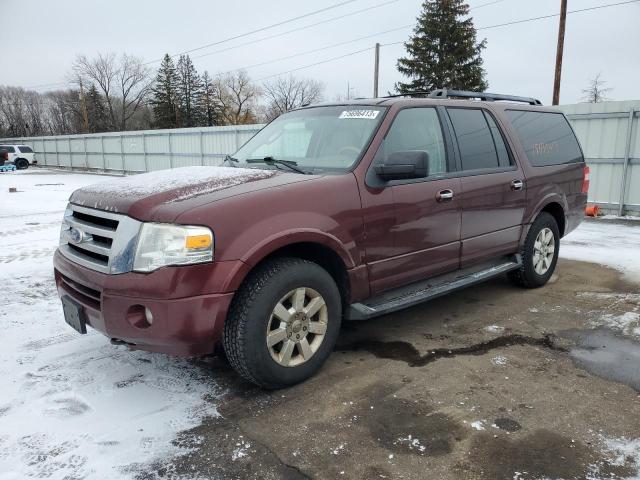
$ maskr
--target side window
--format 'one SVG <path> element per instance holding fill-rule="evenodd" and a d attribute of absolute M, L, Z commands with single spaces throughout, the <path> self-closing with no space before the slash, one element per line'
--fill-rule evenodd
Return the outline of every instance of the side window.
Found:
<path fill-rule="evenodd" d="M 19 148 L 21 153 L 33 153 L 33 151 L 30 147 L 26 146 L 20 146 Z"/>
<path fill-rule="evenodd" d="M 436 109 L 428 107 L 420 108 L 404 108 L 397 115 L 385 138 L 381 149 L 384 156 L 401 151 L 425 151 L 429 157 L 429 176 L 440 173 L 444 173 L 448 171 L 442 130 Z"/>
<path fill-rule="evenodd" d="M 10 153 L 15 153 L 15 148 L 12 146 L 1 146 L 2 149 L 5 150 Z"/>
<path fill-rule="evenodd" d="M 521 142 L 530 163 L 535 167 L 582 162 L 583 158 L 578 142 L 566 118 L 560 113 L 513 110 L 507 110 L 506 115 L 511 122 Z"/>
<path fill-rule="evenodd" d="M 500 165 L 494 139 L 482 109 L 448 108 L 447 111 L 451 120 L 458 143 L 461 157 L 463 170 L 470 170 L 494 168 L 498 168 Z"/>
<path fill-rule="evenodd" d="M 513 164 L 511 160 L 503 137 L 496 123 L 492 116 L 485 111 L 484 114 L 489 126 L 494 142 L 497 152 L 498 160 L 500 167 L 507 167 Z"/>

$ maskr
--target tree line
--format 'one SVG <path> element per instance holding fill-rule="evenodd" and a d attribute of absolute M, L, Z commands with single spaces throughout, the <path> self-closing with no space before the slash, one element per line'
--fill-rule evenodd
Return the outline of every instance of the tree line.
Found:
<path fill-rule="evenodd" d="M 305 104 L 320 101 L 324 93 L 324 84 L 313 79 L 281 77 L 260 84 L 252 80 L 246 72 L 241 70 L 212 75 L 207 71 L 199 73 L 188 55 L 180 55 L 174 62 L 174 58 L 166 53 L 156 73 L 140 58 L 126 54 L 107 53 L 90 58 L 82 54 L 76 58 L 68 75 L 69 87 L 45 93 L 13 86 L 0 86 L 0 136 L 11 137 L 68 134 L 246 124 L 266 122 L 285 112 Z"/>

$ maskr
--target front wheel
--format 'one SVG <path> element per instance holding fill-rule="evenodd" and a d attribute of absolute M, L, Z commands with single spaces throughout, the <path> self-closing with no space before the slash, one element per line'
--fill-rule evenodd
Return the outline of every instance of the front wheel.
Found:
<path fill-rule="evenodd" d="M 518 269 L 509 273 L 509 278 L 518 285 L 527 288 L 537 288 L 546 284 L 554 272 L 558 259 L 560 235 L 557 223 L 554 217 L 546 212 L 541 212 L 531 226 L 527 235 L 524 246 L 521 252 L 523 265 Z"/>
<path fill-rule="evenodd" d="M 16 168 L 19 170 L 27 169 L 29 166 L 29 162 L 25 159 L 24 159 L 20 158 L 22 159 L 17 159 L 15 163 Z"/>
<path fill-rule="evenodd" d="M 338 336 L 341 320 L 341 299 L 337 286 L 329 273 L 317 264 L 303 259 L 286 257 L 268 260 L 252 272 L 233 300 L 224 328 L 223 346 L 230 363 L 240 375 L 262 387 L 272 389 L 285 387 L 302 381 L 315 374 L 331 353 Z"/>

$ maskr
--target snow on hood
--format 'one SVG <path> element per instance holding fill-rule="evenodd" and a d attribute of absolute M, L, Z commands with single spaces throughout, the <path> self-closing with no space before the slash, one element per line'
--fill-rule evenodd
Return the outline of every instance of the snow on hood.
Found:
<path fill-rule="evenodd" d="M 111 199 L 118 199 L 124 197 L 132 197 L 141 198 L 160 193 L 169 193 L 165 200 L 167 202 L 177 202 L 223 189 L 249 182 L 269 178 L 276 174 L 277 171 L 226 167 L 193 166 L 151 172 L 94 184 L 80 189 L 81 194 L 95 195 L 100 198 L 100 203 L 104 203 Z"/>

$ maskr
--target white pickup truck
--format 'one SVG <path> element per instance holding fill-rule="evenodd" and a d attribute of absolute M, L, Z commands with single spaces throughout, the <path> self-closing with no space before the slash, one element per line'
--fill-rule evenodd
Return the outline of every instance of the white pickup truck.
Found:
<path fill-rule="evenodd" d="M 4 150 L 8 152 L 8 161 L 14 164 L 17 169 L 27 169 L 31 165 L 38 164 L 34 157 L 34 153 L 31 147 L 24 145 L 8 145 L 4 144 L 0 146 L 0 151 Z"/>

